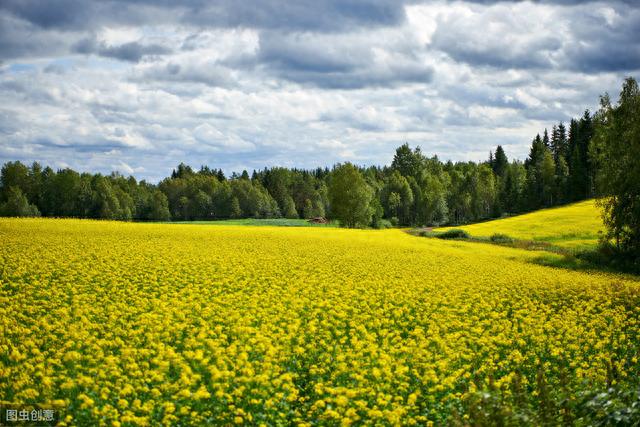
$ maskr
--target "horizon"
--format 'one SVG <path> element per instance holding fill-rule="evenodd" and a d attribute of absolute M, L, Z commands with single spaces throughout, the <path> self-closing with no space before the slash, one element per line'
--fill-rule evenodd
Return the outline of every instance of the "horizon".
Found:
<path fill-rule="evenodd" d="M 56 172 L 68 168 L 80 173 L 99 174 L 106 176 L 113 174 L 119 174 L 127 178 L 133 176 L 138 182 L 144 181 L 150 184 L 157 185 L 163 180 L 171 177 L 172 173 L 176 172 L 177 168 L 182 164 L 191 168 L 194 173 L 198 173 L 202 168 L 207 167 L 213 171 L 222 170 L 227 180 L 231 179 L 234 173 L 240 176 L 245 170 L 251 177 L 251 173 L 279 167 L 288 169 L 308 172 L 312 172 L 319 169 L 332 171 L 338 165 L 346 163 L 350 163 L 360 169 L 366 169 L 371 167 L 383 169 L 391 166 L 393 155 L 387 164 L 361 164 L 347 160 L 329 165 L 319 166 L 305 168 L 294 166 L 282 166 L 278 165 L 258 167 L 250 169 L 234 170 L 225 170 L 215 165 L 205 164 L 190 164 L 184 161 L 179 161 L 164 175 L 155 181 L 137 177 L 135 173 L 128 173 L 115 169 L 106 172 L 93 170 L 89 169 L 75 168 L 69 166 L 57 167 L 48 164 L 44 164 L 35 160 L 31 162 L 24 162 L 20 160 L 8 160 L 0 163 L 0 167 L 9 162 L 22 162 L 26 167 L 31 167 L 33 163 L 37 163 L 43 168 L 49 167 Z M 444 159 L 437 154 L 427 155 L 420 146 L 409 146 L 412 151 L 419 149 L 425 157 L 430 159 L 435 157 L 443 164 L 450 162 L 454 164 L 472 162 L 478 164 L 487 163 L 489 159 L 489 153 L 488 151 L 485 159 L 475 160 L 458 160 Z M 516 161 L 524 164 L 525 158 L 512 158 L 505 149 L 509 164 Z M 494 155 L 496 146 L 490 152 Z M 398 146 L 391 151 L 395 153 Z M 542 137 L 542 132 L 538 134 Z"/>
<path fill-rule="evenodd" d="M 152 2 L 56 0 L 42 5 L 35 1 L 10 0 L 0 4 L 0 97 L 0 163 L 18 161 L 105 175 L 114 171 L 156 184 L 182 162 L 195 168 L 204 165 L 222 169 L 227 175 L 277 166 L 310 170 L 347 162 L 365 166 L 390 165 L 395 149 L 405 143 L 445 162 L 485 161 L 498 144 L 503 146 L 510 161 L 526 159 L 532 139 L 546 128 L 597 110 L 599 96 L 608 93 L 615 100 L 625 76 L 640 76 L 640 45 L 636 29 L 640 26 L 640 5 L 629 1 L 554 1 L 517 3 L 502 1 L 416 2 L 324 1 L 293 5 L 272 0 L 252 9 L 229 1 L 210 3 L 195 0 L 157 5 Z"/>

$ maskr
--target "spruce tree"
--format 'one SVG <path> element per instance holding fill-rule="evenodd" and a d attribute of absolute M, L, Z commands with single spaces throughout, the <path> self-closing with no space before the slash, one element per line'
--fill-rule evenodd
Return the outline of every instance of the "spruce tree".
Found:
<path fill-rule="evenodd" d="M 502 177 L 505 175 L 506 170 L 508 166 L 508 159 L 502 146 L 498 144 L 494 157 L 493 164 L 491 165 L 494 172 L 497 176 Z"/>

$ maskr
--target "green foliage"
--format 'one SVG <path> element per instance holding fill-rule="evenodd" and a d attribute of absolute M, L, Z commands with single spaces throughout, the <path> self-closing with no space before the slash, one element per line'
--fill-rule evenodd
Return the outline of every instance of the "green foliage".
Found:
<path fill-rule="evenodd" d="M 447 187 L 448 181 L 442 172 L 438 173 L 428 171 L 423 175 L 422 184 L 421 199 L 419 205 L 419 216 L 422 223 L 435 226 L 446 223 L 449 218 L 449 208 L 447 204 Z"/>
<path fill-rule="evenodd" d="M 559 425 L 594 426 L 628 426 L 637 425 L 640 418 L 640 387 L 629 386 L 600 389 L 585 381 L 577 390 L 570 389 L 566 379 L 560 379 L 560 384 L 552 388 L 541 369 L 536 380 L 538 392 L 537 397 L 529 394 L 520 374 L 516 374 L 511 382 L 499 389 L 491 384 L 486 389 L 465 395 L 459 409 L 455 410 L 448 424 L 455 426 L 526 426 Z M 467 417 L 463 421 L 459 413 L 464 413 Z"/>
<path fill-rule="evenodd" d="M 294 200 L 289 196 L 285 197 L 283 207 L 283 216 L 286 218 L 291 219 L 298 218 L 298 214 L 296 210 Z"/>
<path fill-rule="evenodd" d="M 371 189 L 364 179 L 362 174 L 355 166 L 350 163 L 346 163 L 335 167 L 331 174 L 329 185 L 329 195 L 332 217 L 340 221 L 343 226 L 350 228 L 368 226 L 371 222 L 372 213 L 370 207 L 371 200 L 373 195 Z"/>
<path fill-rule="evenodd" d="M 467 239 L 471 237 L 466 231 L 459 229 L 451 229 L 436 235 L 437 238 L 444 239 Z"/>
<path fill-rule="evenodd" d="M 509 165 L 508 159 L 504 150 L 502 146 L 498 145 L 494 156 L 492 162 L 489 163 L 495 175 L 502 178 L 505 174 Z"/>
<path fill-rule="evenodd" d="M 412 209 L 414 201 L 414 197 L 413 192 L 406 177 L 401 175 L 398 170 L 394 170 L 386 179 L 380 195 L 382 206 L 387 217 L 398 217 L 401 225 L 408 225 L 411 223 Z"/>
<path fill-rule="evenodd" d="M 490 236 L 490 241 L 494 243 L 506 244 L 513 243 L 514 239 L 509 236 L 505 234 L 500 233 L 496 233 Z"/>
<path fill-rule="evenodd" d="M 386 222 L 383 220 L 384 210 L 381 203 L 377 197 L 373 197 L 370 202 L 371 222 L 371 227 L 375 229 L 388 228 L 384 226 L 389 222 Z"/>
<path fill-rule="evenodd" d="M 40 216 L 40 212 L 35 205 L 29 204 L 27 198 L 23 193 L 21 189 L 15 186 L 13 186 L 8 188 L 7 193 L 7 201 L 1 204 L 0 205 L 0 216 L 17 217 L 35 217 Z"/>
<path fill-rule="evenodd" d="M 166 196 L 160 190 L 154 191 L 150 201 L 149 212 L 147 219 L 157 221 L 168 221 L 170 218 L 170 213 L 169 209 L 168 200 Z"/>
<path fill-rule="evenodd" d="M 617 106 L 611 106 L 608 97 L 602 97 L 601 108 L 596 117 L 596 128 L 590 151 L 594 158 L 594 162 L 598 165 L 597 184 L 600 205 L 604 209 L 603 219 L 607 231 L 606 238 L 613 241 L 618 252 L 631 254 L 640 260 L 640 92 L 637 82 L 632 78 L 627 78 L 624 83 Z"/>
<path fill-rule="evenodd" d="M 422 167 L 423 157 L 419 147 L 412 151 L 407 142 L 401 146 L 397 148 L 391 166 L 392 169 L 405 177 L 417 177 L 419 174 Z"/>
<path fill-rule="evenodd" d="M 231 201 L 230 212 L 230 217 L 233 218 L 240 218 L 242 215 L 242 213 L 239 202 L 237 197 L 233 197 Z"/>

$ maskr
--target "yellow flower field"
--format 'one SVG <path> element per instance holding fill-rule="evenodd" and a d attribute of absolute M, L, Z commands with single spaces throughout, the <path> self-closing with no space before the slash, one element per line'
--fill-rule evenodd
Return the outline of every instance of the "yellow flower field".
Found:
<path fill-rule="evenodd" d="M 489 237 L 496 233 L 502 233 L 516 239 L 545 241 L 564 248 L 581 249 L 592 249 L 598 244 L 598 232 L 604 229 L 600 209 L 595 206 L 595 200 L 592 199 L 568 205 L 541 210 L 521 215 L 463 226 L 439 228 L 435 231 L 444 231 L 454 228 L 463 229 L 475 237 Z"/>
<path fill-rule="evenodd" d="M 549 415 L 552 424 L 578 418 L 581 392 L 631 384 L 640 376 L 640 281 L 630 278 L 557 269 L 534 264 L 535 252 L 483 244 L 416 238 L 398 230 L 360 230 L 226 226 L 219 227 L 43 219 L 0 219 L 0 400 L 6 403 L 45 403 L 65 408 L 63 425 L 312 425 L 347 425 L 365 422 L 384 425 L 462 424 L 486 416 L 473 409 L 497 400 L 497 410 L 524 414 L 519 424 L 536 424 Z"/>

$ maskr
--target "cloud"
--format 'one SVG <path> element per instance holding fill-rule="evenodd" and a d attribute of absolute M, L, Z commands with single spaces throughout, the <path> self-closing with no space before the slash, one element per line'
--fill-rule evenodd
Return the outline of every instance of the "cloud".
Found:
<path fill-rule="evenodd" d="M 485 66 L 500 69 L 560 69 L 583 72 L 609 72 L 637 70 L 640 66 L 640 48 L 637 32 L 640 27 L 640 11 L 635 7 L 621 3 L 582 5 L 570 8 L 556 6 L 544 7 L 528 2 L 515 4 L 504 2 L 484 7 L 464 6 L 439 16 L 436 30 L 431 39 L 430 48 L 444 52 L 454 60 L 476 66 Z M 576 2 L 546 2 L 558 4 L 571 4 Z"/>
<path fill-rule="evenodd" d="M 130 42 L 115 46 L 106 44 L 105 42 L 98 42 L 93 38 L 86 38 L 77 42 L 72 48 L 73 52 L 84 54 L 95 54 L 103 57 L 132 62 L 139 62 L 144 56 L 156 56 L 171 54 L 171 49 L 157 44 L 144 45 L 137 42 Z"/>
<path fill-rule="evenodd" d="M 637 7 L 633 8 L 628 6 L 616 8 L 608 6 L 604 6 L 583 11 L 579 24 L 574 26 L 573 34 L 575 42 L 566 48 L 566 57 L 563 65 L 574 70 L 584 72 L 600 72 L 630 71 L 640 69 L 640 39 L 638 33 L 640 26 L 640 11 Z M 567 21 L 572 17 L 566 16 Z"/>
<path fill-rule="evenodd" d="M 145 70 L 140 78 L 145 81 L 151 80 L 169 82 L 196 83 L 204 84 L 209 86 L 226 87 L 232 86 L 234 80 L 230 70 L 217 64 L 181 65 L 177 63 L 170 62 L 165 64 L 156 65 Z"/>
<path fill-rule="evenodd" d="M 640 76 L 639 36 L 640 8 L 635 2 L 544 1 L 540 2 L 486 1 L 304 0 L 300 2 L 265 1 L 250 4 L 225 0 L 154 1 L 150 0 L 0 0 L 0 162 L 20 160 L 108 173 L 112 168 L 153 181 L 167 175 L 181 160 L 196 166 L 207 164 L 230 171 L 280 165 L 302 167 L 328 166 L 347 159 L 362 164 L 388 164 L 396 147 L 404 142 L 421 146 L 426 153 L 454 160 L 482 160 L 498 143 L 506 146 L 509 157 L 525 158 L 532 136 L 559 121 L 597 107 L 599 93 L 617 93 L 625 75 Z"/>
<path fill-rule="evenodd" d="M 358 89 L 366 87 L 392 86 L 403 83 L 429 83 L 433 75 L 433 69 L 422 61 L 411 49 L 418 47 L 408 41 L 394 34 L 353 33 L 348 35 L 334 35 L 303 33 L 291 33 L 285 34 L 268 32 L 261 34 L 259 48 L 255 60 L 261 67 L 283 79 L 297 83 L 336 89 Z M 372 37 L 380 42 L 371 42 Z"/>
<path fill-rule="evenodd" d="M 478 8 L 467 6 L 450 12 L 439 17 L 436 31 L 432 37 L 431 48 L 444 52 L 456 61 L 462 62 L 477 66 L 487 66 L 504 69 L 548 68 L 553 66 L 555 53 L 562 48 L 562 39 L 565 23 L 561 21 L 554 23 L 554 31 L 549 31 L 546 24 L 549 11 L 529 3 L 522 3 L 515 5 L 500 4 L 489 7 Z"/>
<path fill-rule="evenodd" d="M 43 30 L 34 30 L 33 26 L 28 23 L 6 14 L 0 13 L 0 60 L 29 57 L 34 57 L 53 56 L 61 54 L 68 48 L 69 42 L 68 38 L 64 34 Z"/>

